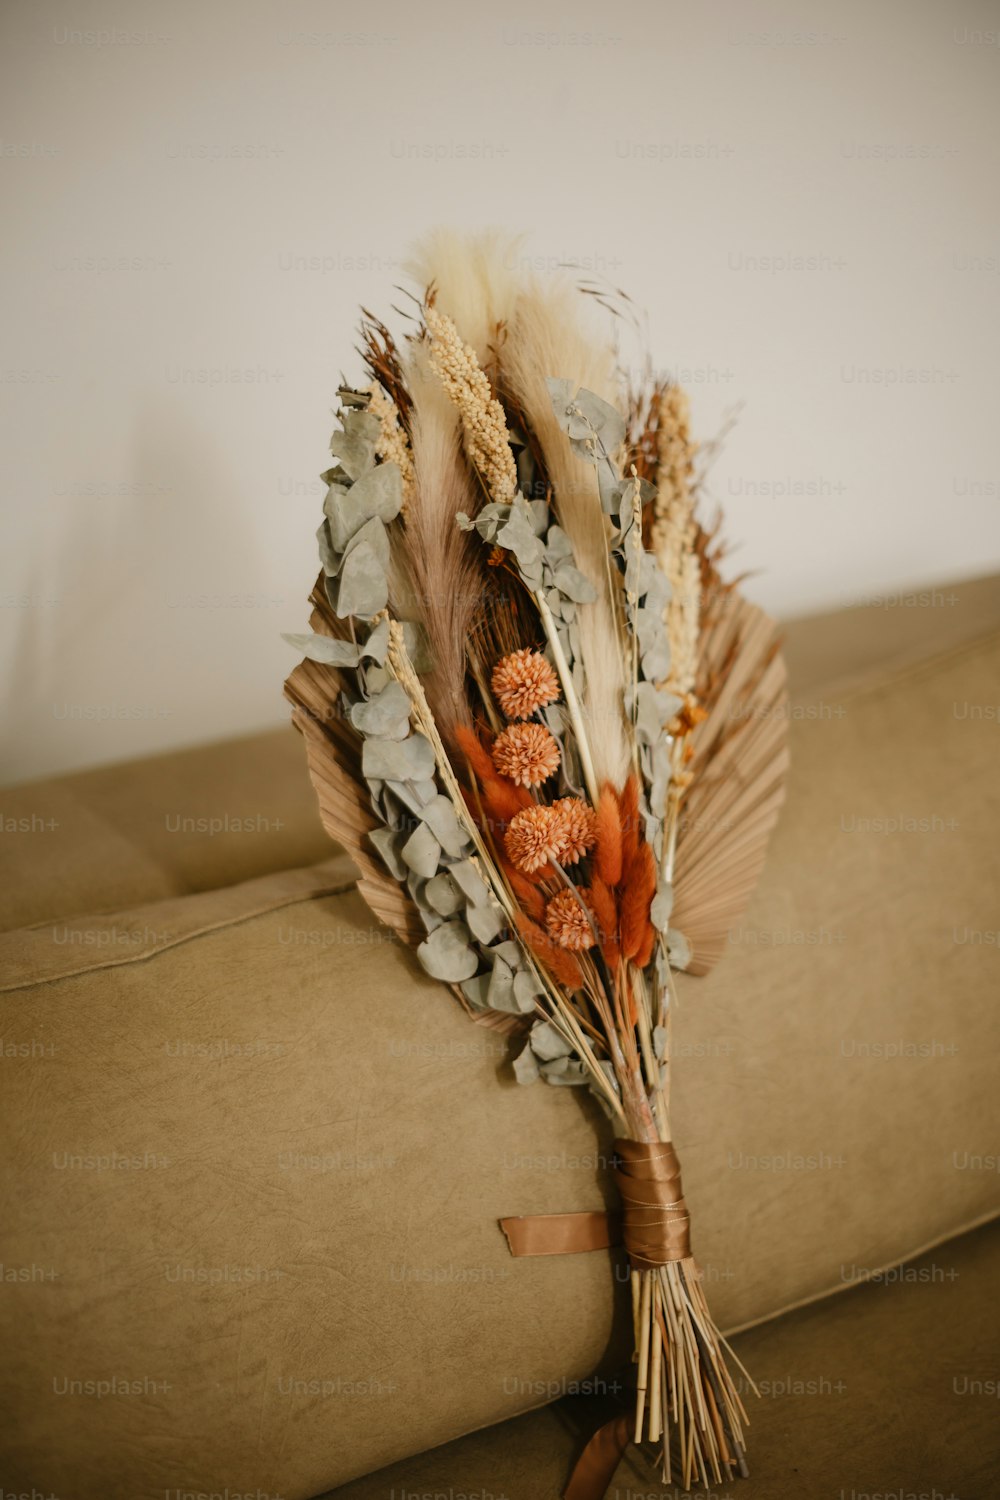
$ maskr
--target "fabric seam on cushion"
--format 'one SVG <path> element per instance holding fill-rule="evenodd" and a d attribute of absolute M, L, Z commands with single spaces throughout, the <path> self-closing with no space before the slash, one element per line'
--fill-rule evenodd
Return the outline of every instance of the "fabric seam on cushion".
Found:
<path fill-rule="evenodd" d="M 937 1248 L 1000 1219 L 1000 1206 L 957 1228 L 950 1230 L 916 1248 L 906 1252 L 853 1282 L 844 1282 L 785 1305 L 774 1311 L 723 1330 L 728 1338 L 764 1325 L 797 1311 L 831 1299 L 856 1288 L 874 1282 L 891 1270 L 909 1263 Z"/>
<path fill-rule="evenodd" d="M 33 978 L 0 987 L 0 994 L 9 994 L 97 972 L 154 959 L 163 953 L 201 937 L 236 926 L 259 916 L 326 897 L 350 893 L 356 889 L 357 882 L 352 881 L 342 885 L 318 888 L 310 892 L 296 894 L 251 908 L 234 915 L 204 924 L 141 953 L 122 955 L 37 978 Z M 169 899 L 185 900 L 184 895 Z M 196 897 L 212 893 L 194 893 Z M 137 914 L 145 908 L 135 908 Z M 20 930 L 33 932 L 36 928 Z M 38 926 L 51 926 L 50 922 Z"/>
<path fill-rule="evenodd" d="M 832 678 L 799 695 L 792 691 L 793 703 L 808 704 L 825 695 L 836 696 L 842 701 L 858 698 L 879 690 L 894 688 L 926 673 L 935 671 L 951 662 L 1000 643 L 1000 630 L 992 630 L 946 650 L 901 663 L 895 668 L 866 669 L 859 673 Z"/>

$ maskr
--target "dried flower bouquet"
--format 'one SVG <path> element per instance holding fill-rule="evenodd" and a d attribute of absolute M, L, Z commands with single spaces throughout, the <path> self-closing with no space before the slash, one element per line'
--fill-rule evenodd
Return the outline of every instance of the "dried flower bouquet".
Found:
<path fill-rule="evenodd" d="M 367 384 L 343 389 L 319 542 L 322 572 L 313 595 L 312 634 L 288 637 L 306 658 L 285 685 L 307 748 L 325 827 L 357 860 L 361 894 L 475 1018 L 524 1030 L 518 1080 L 589 1086 L 613 1119 L 631 1279 L 638 1374 L 632 1437 L 656 1445 L 664 1478 L 707 1484 L 746 1471 L 744 1408 L 702 1291 L 669 1121 L 673 969 L 707 972 L 755 883 L 780 802 L 786 765 L 784 677 L 773 623 L 720 579 L 716 540 L 695 515 L 696 461 L 683 391 L 652 378 L 625 390 L 610 341 L 588 335 L 581 289 L 519 274 L 511 245 L 488 235 L 465 241 L 434 236 L 412 270 L 423 293 L 403 347 L 369 314 L 361 326 Z"/>

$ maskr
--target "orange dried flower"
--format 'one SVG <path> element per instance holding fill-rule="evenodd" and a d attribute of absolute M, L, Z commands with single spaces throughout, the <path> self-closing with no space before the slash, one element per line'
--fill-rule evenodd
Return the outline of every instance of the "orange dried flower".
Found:
<path fill-rule="evenodd" d="M 537 711 L 558 699 L 560 691 L 557 675 L 546 658 L 528 647 L 505 656 L 497 665 L 492 676 L 492 687 L 503 712 L 508 719 L 526 719 Z"/>
<path fill-rule="evenodd" d="M 548 864 L 555 856 L 558 850 L 559 820 L 551 807 L 533 805 L 517 813 L 512 820 L 504 838 L 507 855 L 515 866 L 524 873 L 530 874 Z"/>
<path fill-rule="evenodd" d="M 544 930 L 518 911 L 514 913 L 515 924 L 527 945 L 553 977 L 571 993 L 582 987 L 583 977 L 578 961 L 572 953 L 559 947 Z"/>
<path fill-rule="evenodd" d="M 553 774 L 560 765 L 560 752 L 554 737 L 543 725 L 535 723 L 516 723 L 507 726 L 495 740 L 492 750 L 493 762 L 498 772 L 523 786 L 537 786 Z"/>
<path fill-rule="evenodd" d="M 562 948 L 574 951 L 582 951 L 593 947 L 595 940 L 588 909 L 580 902 L 589 894 L 584 887 L 577 893 L 567 889 L 561 891 L 549 901 L 545 912 L 546 927 L 553 940 Z"/>
<path fill-rule="evenodd" d="M 689 693 L 685 696 L 682 706 L 675 717 L 671 720 L 667 727 L 668 734 L 675 737 L 687 734 L 708 717 L 708 712 L 696 699 L 693 694 Z"/>
<path fill-rule="evenodd" d="M 593 848 L 596 842 L 596 822 L 593 810 L 579 798 L 561 798 L 552 803 L 552 810 L 557 820 L 558 851 L 555 857 L 558 863 L 563 865 L 576 863 L 582 856 Z"/>

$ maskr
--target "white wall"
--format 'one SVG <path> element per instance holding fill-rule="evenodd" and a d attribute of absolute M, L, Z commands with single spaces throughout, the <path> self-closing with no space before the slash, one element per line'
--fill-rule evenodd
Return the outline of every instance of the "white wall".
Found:
<path fill-rule="evenodd" d="M 782 615 L 1000 566 L 996 445 L 1000 12 L 984 0 L 767 4 L 737 0 L 579 0 L 571 7 L 432 0 L 425 4 L 229 3 L 9 0 L 4 11 L 0 176 L 5 204 L 2 392 L 7 470 L 1 566 L 6 779 L 22 778 L 237 733 L 284 720 L 280 681 L 292 660 L 278 632 L 303 627 L 334 393 L 341 370 L 352 376 L 356 306 L 388 307 L 409 240 L 435 222 L 528 229 L 539 264 L 574 260 L 623 287 L 646 309 L 656 359 L 686 378 L 706 437 L 739 402 L 745 410 L 713 477 L 740 567 L 760 570 L 748 591 Z M 760 257 L 808 257 L 807 269 L 760 270 Z"/>

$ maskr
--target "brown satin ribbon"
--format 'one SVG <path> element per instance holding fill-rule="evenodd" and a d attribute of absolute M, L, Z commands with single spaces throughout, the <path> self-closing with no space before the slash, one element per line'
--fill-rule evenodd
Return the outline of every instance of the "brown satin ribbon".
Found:
<path fill-rule="evenodd" d="M 602 1500 L 631 1439 L 631 1424 L 627 1416 L 621 1416 L 603 1425 L 590 1440 L 578 1459 L 564 1494 L 564 1500 Z"/>
<path fill-rule="evenodd" d="M 639 1270 L 690 1257 L 689 1216 L 683 1197 L 678 1159 L 671 1144 L 645 1143 L 620 1139 L 614 1143 L 618 1163 L 614 1173 L 624 1205 L 624 1214 L 599 1211 L 510 1217 L 499 1221 L 513 1257 L 527 1257 L 581 1253 L 613 1247 L 624 1240 L 632 1265 Z"/>
<path fill-rule="evenodd" d="M 622 1242 L 622 1214 L 596 1211 L 562 1214 L 510 1217 L 498 1221 L 507 1239 L 511 1255 L 517 1257 L 573 1254 L 608 1248 Z"/>
<path fill-rule="evenodd" d="M 689 1230 L 690 1216 L 683 1197 L 679 1161 L 671 1143 L 647 1143 L 621 1138 L 614 1142 L 616 1157 L 615 1178 L 624 1206 L 624 1215 L 596 1212 L 512 1217 L 500 1221 L 513 1257 L 568 1254 L 608 1248 L 623 1240 L 633 1269 L 650 1269 L 691 1256 Z M 580 1455 L 564 1493 L 564 1500 L 602 1500 L 631 1439 L 631 1422 L 622 1415 L 599 1428 Z"/>
<path fill-rule="evenodd" d="M 689 1231 L 690 1217 L 683 1195 L 678 1158 L 671 1143 L 647 1143 L 617 1138 L 614 1148 L 620 1163 L 615 1168 L 616 1181 L 624 1204 L 624 1241 L 633 1269 L 652 1269 L 670 1262 L 686 1259 L 691 1255 Z"/>

